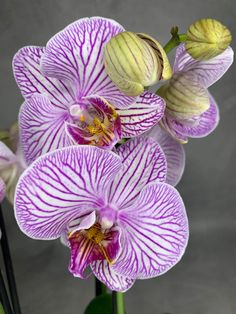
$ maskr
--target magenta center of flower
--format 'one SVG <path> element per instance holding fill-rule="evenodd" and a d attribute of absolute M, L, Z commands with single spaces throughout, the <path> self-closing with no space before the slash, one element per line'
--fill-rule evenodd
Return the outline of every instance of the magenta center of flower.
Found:
<path fill-rule="evenodd" d="M 120 248 L 119 241 L 119 230 L 115 227 L 108 229 L 103 229 L 100 223 L 97 222 L 87 229 L 73 231 L 68 234 L 68 238 L 71 250 L 71 258 L 70 265 L 69 269 L 74 275 L 84 279 L 84 271 L 92 262 L 100 260 L 106 260 L 110 264 L 114 263 L 114 262 L 117 257 Z"/>
<path fill-rule="evenodd" d="M 73 104 L 70 108 L 70 115 L 73 120 L 74 124 L 68 124 L 67 129 L 68 132 L 75 142 L 79 144 L 87 144 L 99 146 L 101 147 L 106 146 L 110 146 L 114 141 L 116 137 L 117 133 L 117 121 L 120 119 L 114 108 L 110 107 L 107 103 L 96 104 Z"/>

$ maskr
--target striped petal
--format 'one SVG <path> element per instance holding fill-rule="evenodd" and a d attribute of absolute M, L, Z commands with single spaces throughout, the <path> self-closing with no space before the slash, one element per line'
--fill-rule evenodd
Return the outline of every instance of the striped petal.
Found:
<path fill-rule="evenodd" d="M 40 67 L 40 61 L 46 49 L 42 47 L 27 46 L 29 47 L 24 47 L 18 51 L 14 57 L 13 62 L 13 72 L 17 83 L 20 89 L 23 96 L 28 99 L 36 93 L 41 94 L 48 98 L 52 103 L 54 105 L 60 108 L 64 108 L 73 101 L 74 96 L 70 88 L 61 81 L 56 79 L 47 77 L 42 74 Z"/>
<path fill-rule="evenodd" d="M 182 144 L 186 144 L 188 141 L 188 137 L 175 130 L 173 125 L 173 121 L 177 121 L 178 120 L 173 120 L 175 119 L 171 116 L 167 114 L 165 114 L 165 115 L 162 119 L 160 124 L 162 125 L 160 126 L 164 128 L 166 132 L 168 132 L 171 137 L 176 140 L 180 143 Z"/>
<path fill-rule="evenodd" d="M 167 172 L 166 183 L 168 183 L 173 186 L 177 185 L 181 178 L 182 177 L 185 166 L 185 152 L 183 146 L 175 140 L 163 129 L 157 125 L 150 130 L 150 131 L 145 133 L 143 136 L 145 136 L 153 138 L 161 147 L 165 155 L 167 162 Z"/>
<path fill-rule="evenodd" d="M 116 110 L 120 116 L 122 128 L 122 137 L 133 137 L 141 134 L 147 131 L 153 126 L 161 119 L 164 114 L 165 106 L 165 101 L 160 97 L 154 94 L 149 92 L 145 92 L 138 98 L 135 104 L 130 107 L 126 109 Z"/>
<path fill-rule="evenodd" d="M 183 202 L 178 192 L 171 186 L 165 183 L 158 183 L 150 185 L 143 189 L 135 203 L 131 206 L 120 211 L 118 218 L 123 237 L 121 240 L 122 246 L 122 252 L 118 259 L 113 266 L 114 270 L 126 277 L 141 279 L 155 277 L 166 272 L 171 268 L 181 259 L 186 247 L 188 239 L 188 220 Z"/>
<path fill-rule="evenodd" d="M 132 203 L 142 189 L 150 182 L 164 182 L 166 179 L 166 174 L 167 168 L 165 156 L 159 145 L 151 139 L 145 138 L 135 138 L 128 141 L 117 149 L 117 154 L 121 157 L 123 164 L 123 170 L 118 173 L 114 181 L 111 185 L 108 193 L 110 202 L 115 204 L 119 208 L 125 207 Z"/>
<path fill-rule="evenodd" d="M 76 86 L 78 93 L 77 98 L 96 95 L 103 96 L 105 99 L 118 108 L 124 108 L 131 104 L 134 98 L 128 97 L 121 93 L 113 83 L 106 73 L 103 62 L 104 54 L 104 47 L 111 38 L 124 30 L 122 26 L 113 20 L 97 17 L 81 19 L 71 24 L 52 38 L 47 44 L 45 53 L 41 61 L 41 69 L 46 76 L 69 81 Z"/>
<path fill-rule="evenodd" d="M 107 286 L 110 290 L 115 291 L 120 291 L 124 292 L 131 288 L 135 281 L 134 279 L 127 277 L 121 275 L 115 272 L 112 267 L 107 261 L 98 261 L 91 264 L 91 268 L 96 277 Z"/>
<path fill-rule="evenodd" d="M 229 68 L 233 62 L 234 53 L 231 47 L 229 47 L 222 53 L 216 57 L 209 60 L 202 61 L 194 59 L 186 52 L 184 45 L 181 45 L 177 48 L 174 68 L 174 72 L 178 72 L 182 71 L 191 73 L 191 75 L 198 76 L 200 83 L 206 88 L 210 86 L 220 79 L 225 73 Z"/>
<path fill-rule="evenodd" d="M 6 190 L 5 184 L 3 180 L 2 180 L 0 176 L 0 202 L 2 202 L 5 196 Z"/>
<path fill-rule="evenodd" d="M 59 237 L 66 231 L 69 224 L 80 217 L 97 209 L 99 200 L 102 199 L 106 185 L 109 185 L 115 174 L 121 168 L 121 162 L 119 157 L 113 153 L 91 146 L 73 146 L 54 151 L 39 158 L 24 172 L 20 179 L 16 189 L 15 206 L 15 214 L 18 224 L 23 232 L 32 238 L 41 239 L 54 239 Z"/>
<path fill-rule="evenodd" d="M 70 120 L 69 111 L 56 107 L 45 97 L 39 94 L 35 94 L 28 100 L 24 102 L 20 110 L 19 118 L 21 142 L 26 161 L 29 165 L 37 158 L 43 154 L 56 149 L 71 145 L 73 142 L 68 136 L 65 131 L 65 122 Z"/>
<path fill-rule="evenodd" d="M 183 135 L 185 137 L 199 138 L 204 137 L 210 134 L 217 126 L 219 122 L 219 110 L 217 105 L 214 99 L 211 95 L 209 95 L 210 99 L 210 108 L 198 118 L 195 122 L 191 123 L 188 123 L 188 121 L 177 121 L 173 120 L 172 122 L 172 126 L 175 131 L 176 132 Z"/>

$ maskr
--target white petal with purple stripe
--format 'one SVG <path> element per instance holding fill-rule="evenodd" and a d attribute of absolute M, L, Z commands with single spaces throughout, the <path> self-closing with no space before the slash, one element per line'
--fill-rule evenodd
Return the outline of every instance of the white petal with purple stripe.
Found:
<path fill-rule="evenodd" d="M 153 126 L 161 119 L 164 114 L 165 106 L 165 101 L 160 97 L 155 94 L 148 92 L 146 92 L 140 95 L 135 104 L 131 105 L 131 107 L 124 109 L 117 110 L 121 120 L 122 130 L 122 137 L 133 137 L 141 134 L 147 131 Z"/>
<path fill-rule="evenodd" d="M 32 163 L 37 158 L 43 154 L 53 150 L 71 145 L 73 143 L 65 131 L 65 122 L 70 120 L 69 112 L 67 110 L 56 107 L 45 96 L 38 94 L 34 94 L 31 98 L 25 101 L 21 107 L 19 117 L 21 142 L 25 158 L 28 164 Z"/>
<path fill-rule="evenodd" d="M 187 53 L 183 44 L 177 48 L 175 61 L 174 68 L 175 73 L 180 71 L 189 72 L 194 76 L 198 76 L 200 83 L 206 88 L 212 85 L 222 77 L 232 64 L 233 62 L 234 53 L 231 47 L 228 47 L 224 52 L 217 56 L 209 60 L 204 61 L 202 60 L 198 60 L 194 59 Z"/>
<path fill-rule="evenodd" d="M 124 30 L 122 26 L 113 20 L 99 17 L 81 19 L 71 24 L 52 38 L 48 43 L 46 47 L 45 53 L 41 61 L 41 68 L 44 74 L 51 77 L 68 81 L 75 85 L 78 92 L 76 99 L 80 99 L 85 96 L 93 96 L 98 95 L 103 97 L 113 105 L 118 108 L 125 108 L 133 102 L 134 98 L 126 96 L 119 91 L 108 76 L 105 70 L 103 62 L 103 51 L 106 44 L 111 38 Z"/>
<path fill-rule="evenodd" d="M 134 138 L 121 145 L 116 152 L 122 158 L 123 166 L 123 170 L 118 173 L 114 181 L 110 186 L 108 193 L 109 202 L 116 204 L 119 208 L 127 206 L 132 203 L 142 189 L 150 182 L 164 182 L 166 179 L 166 173 L 167 169 L 165 156 L 159 145 L 151 139 L 145 138 Z"/>
<path fill-rule="evenodd" d="M 98 261 L 91 264 L 91 268 L 97 278 L 102 282 L 111 290 L 116 291 L 120 291 L 124 292 L 131 288 L 135 281 L 135 279 L 123 276 L 115 272 L 111 265 L 106 261 Z"/>
<path fill-rule="evenodd" d="M 17 186 L 15 201 L 15 213 L 17 221 L 22 231 L 32 238 L 41 239 L 54 239 L 60 237 L 67 229 L 69 223 L 82 216 L 95 210 L 98 206 L 99 199 L 102 198 L 106 186 L 109 185 L 115 174 L 121 168 L 121 162 L 119 157 L 112 152 L 108 152 L 92 146 L 81 146 L 77 147 L 73 146 L 52 152 L 37 159 L 24 173 L 21 177 Z"/>
<path fill-rule="evenodd" d="M 13 62 L 13 72 L 17 83 L 20 89 L 23 96 L 28 100 L 33 94 L 37 93 L 41 94 L 50 99 L 53 104 L 59 108 L 63 108 L 67 107 L 69 103 L 73 102 L 74 95 L 71 89 L 61 81 L 57 79 L 47 77 L 43 75 L 40 69 L 40 61 L 46 49 L 42 47 L 31 46 L 27 46 L 29 47 L 24 47 L 18 51 L 14 57 Z"/>
<path fill-rule="evenodd" d="M 185 165 L 185 152 L 182 144 L 179 143 L 172 137 L 163 129 L 157 125 L 150 130 L 150 131 L 145 133 L 143 136 L 145 136 L 153 138 L 161 147 L 165 155 L 167 163 L 167 174 L 166 183 L 168 183 L 173 186 L 177 185 L 181 178 L 182 177 Z"/>
<path fill-rule="evenodd" d="M 180 260 L 185 250 L 188 239 L 188 220 L 183 202 L 178 192 L 170 185 L 164 183 L 150 184 L 144 189 L 143 189 L 135 203 L 128 208 L 123 209 L 119 211 L 118 221 L 121 229 L 123 238 L 121 240 L 123 250 L 117 261 L 113 266 L 114 270 L 126 277 L 143 279 L 154 277 L 162 274 L 166 272 Z"/>

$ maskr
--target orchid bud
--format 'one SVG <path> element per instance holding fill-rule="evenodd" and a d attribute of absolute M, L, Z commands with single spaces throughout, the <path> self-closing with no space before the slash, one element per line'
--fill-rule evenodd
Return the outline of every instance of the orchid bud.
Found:
<path fill-rule="evenodd" d="M 163 49 L 158 49 L 158 53 L 146 39 L 141 37 L 149 37 L 142 34 L 135 34 L 131 32 L 123 32 L 120 33 L 109 41 L 105 48 L 105 60 L 104 60 L 106 72 L 117 87 L 125 94 L 129 96 L 137 96 L 141 94 L 146 87 L 153 85 L 159 81 L 163 77 L 164 69 L 164 65 L 163 60 L 164 58 L 168 60 Z"/>
<path fill-rule="evenodd" d="M 166 103 L 166 109 L 169 114 L 176 118 L 181 119 L 190 119 L 200 115 L 206 111 L 210 107 L 209 96 L 207 90 L 199 84 L 198 80 L 194 81 L 189 75 L 185 73 L 175 73 L 172 77 L 168 84 L 164 85 L 159 89 L 158 94 L 165 99 Z"/>
<path fill-rule="evenodd" d="M 185 46 L 187 51 L 194 59 L 203 60 L 208 60 L 222 53 L 230 44 L 232 40 L 231 33 L 228 28 L 218 21 L 213 19 L 200 19 L 190 26 L 187 32 L 187 40 Z"/>

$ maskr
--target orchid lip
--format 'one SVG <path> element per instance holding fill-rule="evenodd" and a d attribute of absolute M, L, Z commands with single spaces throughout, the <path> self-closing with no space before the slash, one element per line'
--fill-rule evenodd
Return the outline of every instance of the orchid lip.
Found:
<path fill-rule="evenodd" d="M 75 143 L 80 144 L 87 144 L 99 146 L 104 147 L 111 147 L 119 140 L 121 136 L 120 125 L 120 120 L 119 116 L 113 107 L 103 99 L 99 97 L 95 98 L 87 99 L 85 103 L 75 103 L 70 106 L 69 112 L 73 122 L 66 124 L 66 131 L 69 136 Z"/>
<path fill-rule="evenodd" d="M 103 231 L 101 224 L 96 221 L 93 225 L 86 229 L 82 229 L 80 230 L 76 229 L 68 233 L 68 238 L 69 244 L 71 251 L 71 260 L 69 269 L 74 275 L 84 279 L 84 271 L 92 262 L 102 260 L 106 260 L 110 265 L 114 264 L 117 258 L 118 254 L 120 250 L 120 245 L 119 240 L 120 234 L 119 230 L 115 227 Z"/>

